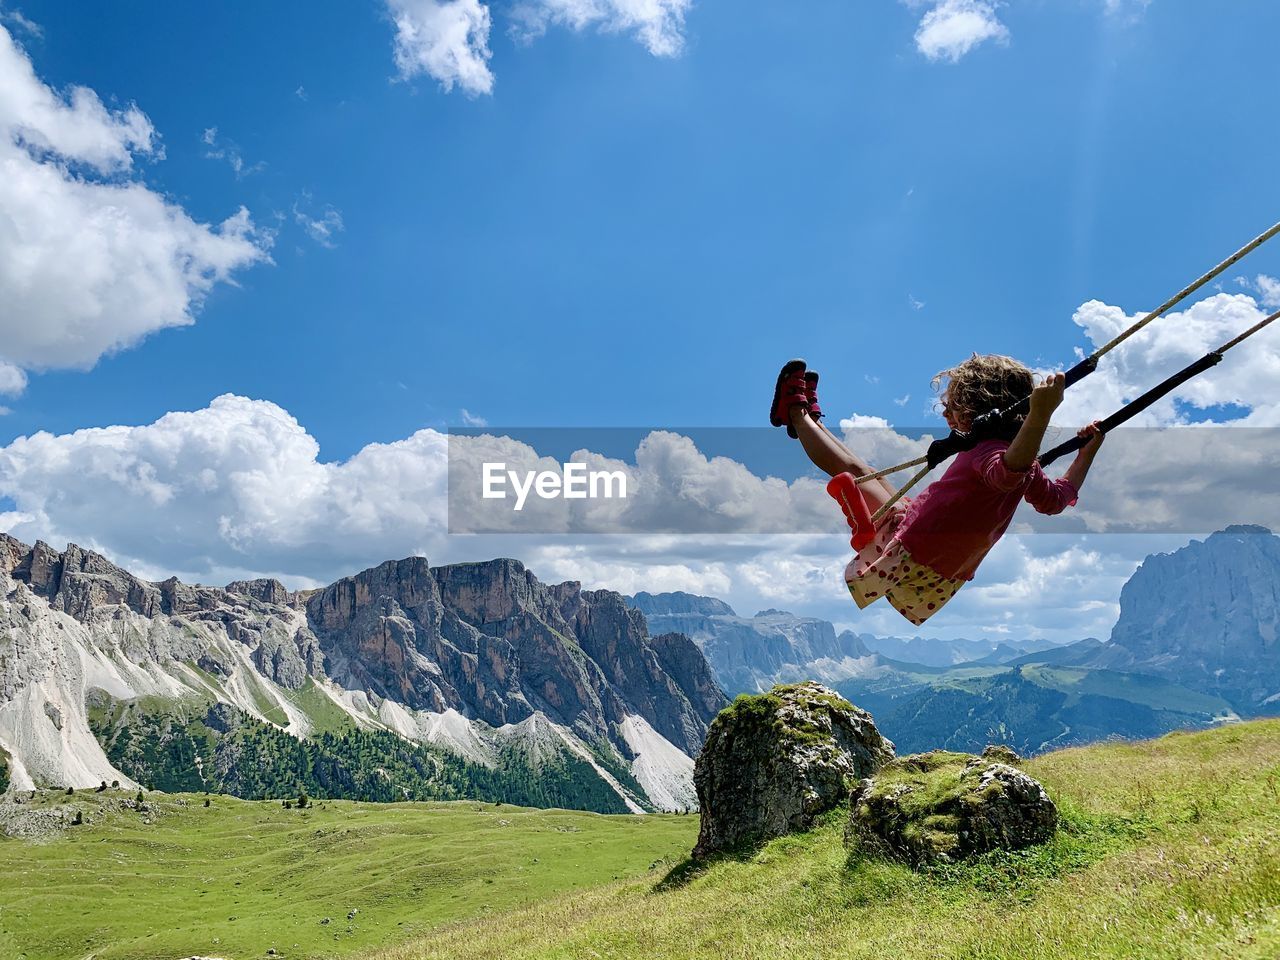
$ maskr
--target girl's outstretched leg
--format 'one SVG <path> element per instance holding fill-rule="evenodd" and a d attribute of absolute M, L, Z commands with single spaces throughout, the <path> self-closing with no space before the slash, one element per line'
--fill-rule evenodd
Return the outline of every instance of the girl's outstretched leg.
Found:
<path fill-rule="evenodd" d="M 835 443 L 845 452 L 854 466 L 849 469 L 857 476 L 863 476 L 876 471 L 855 454 L 831 431 L 819 420 L 818 425 L 828 436 Z M 883 476 L 874 481 L 861 485 L 864 496 L 878 496 L 870 491 L 877 486 L 883 493 L 885 500 L 890 499 L 896 494 L 896 490 Z"/>
<path fill-rule="evenodd" d="M 816 466 L 832 477 L 845 472 L 850 472 L 857 476 L 864 476 L 875 471 L 864 461 L 851 451 L 831 433 L 810 417 L 803 406 L 797 405 L 790 409 L 790 421 L 807 455 Z M 882 479 L 861 486 L 863 495 L 872 511 L 878 510 L 893 494 L 892 488 Z"/>

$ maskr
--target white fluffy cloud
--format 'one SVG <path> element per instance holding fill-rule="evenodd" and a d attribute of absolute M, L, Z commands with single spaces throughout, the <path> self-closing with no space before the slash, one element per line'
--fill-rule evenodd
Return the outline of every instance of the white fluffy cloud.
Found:
<path fill-rule="evenodd" d="M 1254 282 L 1254 287 L 1259 293 L 1264 306 L 1272 309 L 1280 308 L 1280 279 L 1259 273 Z"/>
<path fill-rule="evenodd" d="M 1098 370 L 1069 391 L 1054 421 L 1061 423 L 1085 422 L 1109 413 L 1263 319 L 1265 314 L 1251 295 L 1221 293 L 1159 318 L 1102 358 Z M 1194 379 L 1132 421 L 1133 426 L 1167 426 L 1188 423 L 1190 407 L 1206 410 L 1229 404 L 1248 412 L 1230 419 L 1235 426 L 1280 427 L 1280 323 L 1275 324 L 1234 348 L 1221 363 Z M 1094 349 L 1104 344 L 1141 317 L 1143 312 L 1129 313 L 1118 307 L 1090 300 L 1077 310 L 1072 320 L 1084 331 Z"/>
<path fill-rule="evenodd" d="M 0 360 L 0 395 L 17 396 L 25 390 L 27 383 L 27 377 L 22 369 L 4 360 Z"/>
<path fill-rule="evenodd" d="M 135 158 L 161 156 L 153 124 L 135 105 L 121 110 L 108 109 L 93 90 L 75 86 L 64 97 L 38 79 L 31 62 L 7 30 L 0 26 L 0 303 L 0 389 L 15 393 L 25 382 L 20 369 L 89 368 L 104 354 L 130 346 L 157 329 L 191 324 L 204 298 L 217 282 L 230 282 L 235 271 L 267 259 L 264 240 L 243 208 L 215 228 L 194 221 L 183 209 L 131 177 Z"/>
<path fill-rule="evenodd" d="M 1009 31 L 997 16 L 998 0 L 938 0 L 924 14 L 917 28 L 915 39 L 918 50 L 931 60 L 945 60 L 954 63 L 982 43 L 988 40 L 1004 43 L 1009 40 Z M 920 6 L 919 0 L 907 0 L 909 6 Z"/>
<path fill-rule="evenodd" d="M 531 38 L 540 35 L 550 26 L 559 25 L 578 31 L 593 28 L 606 32 L 633 33 L 652 55 L 659 56 L 677 56 L 684 47 L 685 16 L 692 5 L 692 0 L 521 0 L 511 11 L 524 37 Z"/>
<path fill-rule="evenodd" d="M 343 464 L 321 463 L 318 444 L 294 418 L 275 404 L 226 395 L 199 411 L 171 413 L 148 425 L 86 429 L 59 436 L 41 432 L 0 449 L 0 491 L 17 505 L 0 523 L 20 538 L 80 542 L 144 570 L 179 572 L 204 579 L 247 570 L 279 572 L 292 578 L 326 577 L 338 569 L 436 548 L 445 526 L 446 437 L 428 429 L 396 443 L 369 445 Z"/>
<path fill-rule="evenodd" d="M 394 57 L 401 79 L 408 79 L 424 74 L 436 79 L 447 92 L 456 86 L 472 96 L 492 93 L 494 76 L 489 67 L 491 52 L 488 45 L 491 23 L 489 8 L 478 0 L 387 0 L 388 9 L 395 26 Z"/>
<path fill-rule="evenodd" d="M 424 74 L 436 80 L 446 92 L 457 87 L 470 96 L 491 94 L 495 83 L 489 41 L 492 25 L 491 5 L 477 0 L 384 0 L 396 31 L 393 54 L 400 78 L 407 80 Z M 580 31 L 593 28 L 603 32 L 633 34 L 653 56 L 677 57 L 685 46 L 685 18 L 693 0 L 518 0 L 508 8 L 513 34 L 527 42 L 541 36 L 549 27 L 558 26 Z"/>

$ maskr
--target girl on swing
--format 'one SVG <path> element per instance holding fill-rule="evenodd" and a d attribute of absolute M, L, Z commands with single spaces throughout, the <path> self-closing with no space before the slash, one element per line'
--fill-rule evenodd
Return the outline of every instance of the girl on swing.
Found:
<path fill-rule="evenodd" d="M 873 540 L 859 551 L 846 568 L 845 579 L 854 601 L 862 609 L 882 596 L 913 624 L 920 625 L 940 609 L 975 572 L 981 561 L 1006 530 L 1023 498 L 1042 514 L 1057 514 L 1074 503 L 1103 438 L 1096 421 L 1078 432 L 1081 438 L 1090 438 L 1062 478 L 1051 481 L 1035 460 L 1052 413 L 1064 399 L 1065 375 L 1053 374 L 1037 387 L 1031 369 L 1007 356 L 977 354 L 959 365 L 941 372 L 934 379 L 948 427 L 962 434 L 969 430 L 976 417 L 989 411 L 1005 409 L 1030 395 L 1029 411 L 995 428 L 992 437 L 957 455 L 943 475 L 917 496 L 900 498 L 878 523 Z M 824 427 L 816 392 L 819 375 L 798 359 L 785 365 L 778 377 L 770 423 L 787 427 L 790 436 L 797 437 L 813 463 L 832 477 L 848 472 L 860 477 L 876 472 Z M 874 513 L 894 496 L 894 488 L 881 478 L 860 487 L 869 508 Z"/>

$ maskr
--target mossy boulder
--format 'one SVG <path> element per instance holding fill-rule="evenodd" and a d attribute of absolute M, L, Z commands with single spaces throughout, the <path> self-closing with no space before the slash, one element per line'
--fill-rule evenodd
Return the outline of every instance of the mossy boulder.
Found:
<path fill-rule="evenodd" d="M 694 779 L 701 813 L 701 829 L 693 854 L 696 859 L 811 827 L 817 816 L 842 804 L 857 784 L 894 758 L 893 745 L 878 732 L 870 715 L 818 683 L 780 685 L 761 695 L 741 695 L 714 719 L 695 766 Z"/>
<path fill-rule="evenodd" d="M 988 744 L 981 754 L 981 758 L 1006 764 L 1015 767 L 1021 767 L 1024 762 L 1023 758 L 1009 746 L 1002 744 Z"/>
<path fill-rule="evenodd" d="M 860 784 L 851 797 L 848 836 L 868 849 L 919 866 L 936 862 L 955 862 L 996 849 L 1019 849 L 1051 839 L 1057 824 L 1057 809 L 1039 781 L 1006 763 L 962 753 L 936 751 L 897 759 Z"/>

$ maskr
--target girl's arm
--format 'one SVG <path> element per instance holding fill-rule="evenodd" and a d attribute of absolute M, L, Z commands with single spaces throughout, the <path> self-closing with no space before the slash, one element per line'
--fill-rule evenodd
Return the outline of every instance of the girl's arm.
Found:
<path fill-rule="evenodd" d="M 1092 438 L 1078 452 L 1076 457 L 1064 475 L 1063 478 L 1078 490 L 1082 487 L 1091 465 L 1105 437 L 1100 430 L 1098 420 L 1079 430 L 1078 436 Z"/>
<path fill-rule="evenodd" d="M 1010 471 L 1020 472 L 1028 469 L 1037 456 L 1053 412 L 1062 402 L 1065 388 L 1065 374 L 1059 373 L 1048 376 L 1044 383 L 1033 390 L 1030 400 L 1030 410 L 1015 438 L 1003 455 L 1005 465 Z"/>

